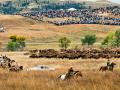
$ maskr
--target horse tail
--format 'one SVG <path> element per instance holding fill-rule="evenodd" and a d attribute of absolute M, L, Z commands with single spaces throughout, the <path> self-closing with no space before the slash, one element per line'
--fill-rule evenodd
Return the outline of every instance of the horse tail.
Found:
<path fill-rule="evenodd" d="M 74 75 L 75 74 L 79 72 L 81 71 L 74 71 Z"/>
<path fill-rule="evenodd" d="M 83 75 L 80 71 L 79 74 L 82 78 L 83 76 Z"/>
<path fill-rule="evenodd" d="M 61 78 L 61 75 L 60 75 L 56 78 L 59 79 Z"/>
<path fill-rule="evenodd" d="M 75 71 L 75 75 L 78 76 L 84 77 L 83 76 L 82 74 L 81 71 Z"/>
<path fill-rule="evenodd" d="M 99 70 L 100 72 L 102 69 L 102 65 Z"/>

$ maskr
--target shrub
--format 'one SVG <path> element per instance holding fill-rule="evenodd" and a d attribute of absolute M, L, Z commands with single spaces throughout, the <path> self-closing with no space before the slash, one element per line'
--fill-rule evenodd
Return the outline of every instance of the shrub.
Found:
<path fill-rule="evenodd" d="M 25 44 L 25 38 L 23 37 L 18 36 L 14 35 L 12 36 L 10 36 L 11 41 L 7 44 L 7 50 L 10 51 L 14 51 L 23 50 L 26 45 Z"/>
<path fill-rule="evenodd" d="M 64 49 L 67 49 L 70 45 L 71 41 L 67 38 L 65 37 L 63 37 L 59 39 L 60 47 Z"/>
<path fill-rule="evenodd" d="M 92 45 L 96 42 L 96 35 L 90 34 L 88 34 L 84 36 L 85 37 L 81 39 L 82 45 L 89 45 L 87 46 Z"/>
<path fill-rule="evenodd" d="M 116 31 L 115 34 L 114 46 L 119 47 L 120 47 L 120 29 Z"/>
<path fill-rule="evenodd" d="M 114 33 L 109 33 L 106 37 L 101 44 L 101 45 L 109 47 L 109 46 L 113 46 L 114 42 Z"/>

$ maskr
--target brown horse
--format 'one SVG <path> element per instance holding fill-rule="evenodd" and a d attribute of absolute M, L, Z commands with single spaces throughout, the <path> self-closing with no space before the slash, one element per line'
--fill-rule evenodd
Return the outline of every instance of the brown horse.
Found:
<path fill-rule="evenodd" d="M 117 63 L 112 62 L 109 67 L 108 69 L 108 66 L 101 66 L 99 70 L 100 71 L 104 72 L 102 71 L 108 71 L 106 70 L 111 71 L 113 71 L 114 67 L 116 64 Z"/>
<path fill-rule="evenodd" d="M 83 74 L 79 71 L 75 71 L 74 76 L 75 77 L 83 77 Z"/>

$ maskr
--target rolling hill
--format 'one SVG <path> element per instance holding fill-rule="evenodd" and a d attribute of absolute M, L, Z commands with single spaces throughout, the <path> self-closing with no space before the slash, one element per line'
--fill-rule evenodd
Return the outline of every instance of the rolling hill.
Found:
<path fill-rule="evenodd" d="M 53 25 L 51 24 L 40 22 L 34 21 L 30 19 L 21 16 L 13 15 L 0 15 L 0 24 L 1 24 L 6 28 L 6 32 L 1 32 L 0 35 L 0 41 L 5 43 L 9 41 L 9 36 L 12 35 L 18 35 L 25 36 L 27 38 L 27 42 L 33 43 L 37 42 L 44 43 L 48 42 L 53 43 L 57 42 L 59 38 L 65 36 L 71 39 L 73 43 L 80 42 L 80 40 L 85 34 L 92 33 L 96 34 L 98 38 L 98 42 L 100 42 L 109 32 L 113 32 L 118 29 L 120 29 L 120 26 L 114 26 L 98 25 L 86 25 L 88 24 L 80 25 L 82 24 L 74 25 L 58 26 Z"/>

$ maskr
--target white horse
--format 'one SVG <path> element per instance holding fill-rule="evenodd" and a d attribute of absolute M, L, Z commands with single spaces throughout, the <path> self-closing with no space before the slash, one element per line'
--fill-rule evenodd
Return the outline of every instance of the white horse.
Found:
<path fill-rule="evenodd" d="M 58 77 L 59 78 L 62 80 L 66 80 L 66 74 L 63 74 Z"/>
<path fill-rule="evenodd" d="M 67 74 L 62 74 L 58 76 L 58 79 L 63 80 L 69 79 L 73 77 L 82 77 L 83 76 L 81 72 L 79 71 L 74 71 L 73 74 L 69 75 L 66 73 Z"/>

